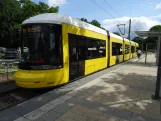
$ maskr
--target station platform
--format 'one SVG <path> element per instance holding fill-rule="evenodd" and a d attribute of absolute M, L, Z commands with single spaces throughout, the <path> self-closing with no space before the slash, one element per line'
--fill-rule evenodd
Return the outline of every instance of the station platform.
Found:
<path fill-rule="evenodd" d="M 145 59 L 143 55 L 140 59 L 135 58 L 129 61 L 117 65 L 77 80 L 77 81 L 68 84 L 59 88 L 54 89 L 51 91 L 20 104 L 17 105 L 1 112 L 0 113 L 0 121 L 161 121 L 160 104 L 160 100 L 152 100 L 152 96 L 155 91 L 156 78 L 157 72 L 157 67 L 155 64 L 155 58 L 154 54 L 149 54 L 148 59 L 146 64 L 144 63 Z"/>

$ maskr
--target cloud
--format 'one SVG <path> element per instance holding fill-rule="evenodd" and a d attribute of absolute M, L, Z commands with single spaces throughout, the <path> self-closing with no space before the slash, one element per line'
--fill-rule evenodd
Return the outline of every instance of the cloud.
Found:
<path fill-rule="evenodd" d="M 67 0 L 48 0 L 48 5 L 51 6 L 60 6 L 66 4 L 67 4 Z"/>
<path fill-rule="evenodd" d="M 156 5 L 156 9 L 161 9 L 161 3 L 160 3 Z"/>
<path fill-rule="evenodd" d="M 132 39 L 135 35 L 136 37 L 135 31 L 148 31 L 152 26 L 156 25 L 161 24 L 161 22 L 158 21 L 157 18 L 161 17 L 161 13 L 160 15 L 147 17 L 143 16 L 139 17 L 124 17 L 113 19 L 106 19 L 102 21 L 102 26 L 111 32 L 115 32 L 118 31 L 119 33 L 119 30 L 117 26 L 117 24 L 121 23 L 122 24 L 126 24 L 125 29 L 125 36 L 123 37 L 127 37 L 128 30 L 129 24 L 129 19 L 131 19 L 131 31 L 132 31 L 131 33 Z M 121 29 L 122 31 L 124 30 L 122 29 Z"/>

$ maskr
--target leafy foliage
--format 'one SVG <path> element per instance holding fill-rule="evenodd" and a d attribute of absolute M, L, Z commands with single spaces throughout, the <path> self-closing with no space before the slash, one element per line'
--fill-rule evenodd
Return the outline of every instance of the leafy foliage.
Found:
<path fill-rule="evenodd" d="M 119 32 L 112 32 L 115 34 L 119 36 L 121 36 Z"/>
<path fill-rule="evenodd" d="M 151 27 L 149 31 L 161 31 L 161 25 L 157 25 L 152 27 Z"/>
<path fill-rule="evenodd" d="M 106 29 L 102 27 L 100 23 L 96 20 L 92 20 L 91 22 L 89 21 L 85 18 L 81 18 L 80 20 L 93 25 L 105 30 L 106 30 Z"/>
<path fill-rule="evenodd" d="M 85 18 L 81 18 L 80 20 L 88 23 L 88 20 Z"/>
<path fill-rule="evenodd" d="M 0 32 L 1 30 L 0 37 L 0 45 L 2 46 L 11 47 L 9 46 L 14 46 L 14 47 L 19 45 L 19 39 L 21 39 L 16 37 L 18 37 L 19 31 L 21 27 L 21 23 L 26 19 L 32 16 L 34 16 L 38 14 L 45 13 L 56 13 L 59 11 L 59 7 L 49 7 L 46 3 L 40 2 L 37 4 L 33 2 L 30 0 L 0 0 Z"/>
<path fill-rule="evenodd" d="M 101 24 L 96 20 L 92 20 L 90 23 L 93 25 L 98 26 L 96 27 L 101 27 Z"/>

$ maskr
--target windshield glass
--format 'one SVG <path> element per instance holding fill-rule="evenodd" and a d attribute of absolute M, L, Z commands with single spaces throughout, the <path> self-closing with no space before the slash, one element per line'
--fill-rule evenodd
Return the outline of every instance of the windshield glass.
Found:
<path fill-rule="evenodd" d="M 22 51 L 21 63 L 27 63 L 31 65 L 53 65 L 59 63 L 61 63 L 62 57 L 62 53 L 61 48 L 62 50 L 61 35 L 61 25 L 47 24 L 27 24 L 22 27 L 22 44 L 21 53 Z"/>
<path fill-rule="evenodd" d="M 29 26 L 24 26 L 23 29 L 23 46 L 22 53 L 23 51 L 22 56 L 22 61 L 40 61 L 43 57 L 44 59 L 45 41 L 45 35 L 44 37 L 45 26 L 35 25 L 27 25 Z"/>

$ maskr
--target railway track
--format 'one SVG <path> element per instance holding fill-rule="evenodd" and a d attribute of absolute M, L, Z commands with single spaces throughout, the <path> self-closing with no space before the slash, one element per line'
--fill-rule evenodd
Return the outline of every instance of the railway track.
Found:
<path fill-rule="evenodd" d="M 28 100 L 32 98 L 47 92 L 51 90 L 51 89 L 32 90 L 30 89 L 16 88 L 16 89 L 6 92 L 0 94 L 0 111 L 4 110 L 18 104 Z"/>

